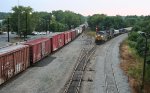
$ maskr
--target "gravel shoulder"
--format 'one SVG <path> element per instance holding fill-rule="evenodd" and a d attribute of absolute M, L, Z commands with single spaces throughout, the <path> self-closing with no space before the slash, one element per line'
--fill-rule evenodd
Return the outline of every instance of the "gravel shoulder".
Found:
<path fill-rule="evenodd" d="M 0 86 L 0 93 L 57 93 L 62 89 L 69 77 L 77 60 L 77 59 L 84 44 L 84 39 L 85 41 L 86 37 L 79 36 L 78 38 L 66 46 L 55 53 L 47 57 L 28 69 L 24 72 L 18 75 L 7 82 L 4 85 Z"/>

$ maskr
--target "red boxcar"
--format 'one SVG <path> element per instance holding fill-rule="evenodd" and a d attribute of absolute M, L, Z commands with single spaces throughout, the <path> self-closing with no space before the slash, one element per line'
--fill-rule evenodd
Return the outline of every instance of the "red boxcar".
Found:
<path fill-rule="evenodd" d="M 72 30 L 74 31 L 71 31 L 71 38 L 72 40 L 76 38 L 76 30 Z"/>
<path fill-rule="evenodd" d="M 68 32 L 64 32 L 64 38 L 65 36 L 64 40 L 65 38 L 65 43 L 66 45 L 69 41 L 69 33 Z"/>
<path fill-rule="evenodd" d="M 64 46 L 65 42 L 65 34 L 63 33 L 59 33 L 54 35 L 53 35 L 51 39 L 52 39 L 52 51 L 55 51 L 61 47 Z"/>
<path fill-rule="evenodd" d="M 26 69 L 26 68 L 30 66 L 29 57 L 29 47 L 26 45 L 17 45 L 15 46 L 11 46 L 1 49 L 0 50 L 0 84 L 4 83 L 6 81 L 20 72 L 21 72 Z"/>
<path fill-rule="evenodd" d="M 48 38 L 40 38 L 32 40 L 26 42 L 25 45 L 29 45 L 30 47 L 30 58 L 31 56 L 30 61 L 31 63 L 35 63 L 40 60 L 44 57 L 51 53 L 51 40 Z"/>
<path fill-rule="evenodd" d="M 60 33 L 62 34 L 59 34 L 59 39 L 58 40 L 59 44 L 59 48 L 63 46 L 64 46 L 65 42 L 65 40 L 64 33 Z"/>
<path fill-rule="evenodd" d="M 59 47 L 58 42 L 58 34 L 57 34 L 53 36 L 52 36 L 51 40 L 52 38 L 51 42 L 52 40 L 52 51 L 56 51 Z"/>
<path fill-rule="evenodd" d="M 69 31 L 68 34 L 68 39 L 70 43 L 71 40 L 71 31 Z"/>

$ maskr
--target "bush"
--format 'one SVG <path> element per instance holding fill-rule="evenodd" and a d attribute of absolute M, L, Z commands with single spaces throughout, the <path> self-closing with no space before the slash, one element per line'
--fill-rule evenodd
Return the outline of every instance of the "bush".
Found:
<path fill-rule="evenodd" d="M 129 35 L 128 39 L 131 41 L 132 41 L 136 42 L 139 36 L 140 35 L 136 32 L 131 32 Z"/>
<path fill-rule="evenodd" d="M 146 75 L 145 73 L 146 77 L 145 75 L 146 81 L 150 82 L 150 65 L 146 65 Z"/>
<path fill-rule="evenodd" d="M 132 41 L 128 41 L 129 46 L 132 48 L 136 48 L 137 44 L 137 42 Z"/>
<path fill-rule="evenodd" d="M 144 56 L 145 44 L 145 39 L 143 37 L 139 37 L 137 40 L 137 44 L 136 49 L 138 53 L 140 56 Z"/>

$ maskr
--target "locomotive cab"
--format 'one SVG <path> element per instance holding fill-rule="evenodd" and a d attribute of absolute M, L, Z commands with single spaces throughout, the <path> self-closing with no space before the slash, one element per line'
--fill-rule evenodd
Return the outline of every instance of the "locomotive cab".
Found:
<path fill-rule="evenodd" d="M 95 42 L 96 43 L 103 41 L 104 41 L 104 42 L 108 40 L 108 36 L 106 31 L 98 31 L 97 33 L 96 31 Z"/>

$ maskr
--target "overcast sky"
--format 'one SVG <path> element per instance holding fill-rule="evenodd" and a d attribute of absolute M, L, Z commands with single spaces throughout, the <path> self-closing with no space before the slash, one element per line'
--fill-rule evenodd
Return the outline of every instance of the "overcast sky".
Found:
<path fill-rule="evenodd" d="M 19 4 L 25 6 L 29 6 L 33 8 L 35 12 L 36 11 L 46 11 L 51 12 L 53 10 L 70 10 L 74 12 L 82 14 L 88 16 L 86 15 L 100 14 L 115 15 L 150 15 L 150 0 L 19 0 Z M 18 4 L 18 0 L 0 0 L 0 12 L 10 12 L 12 7 Z"/>

